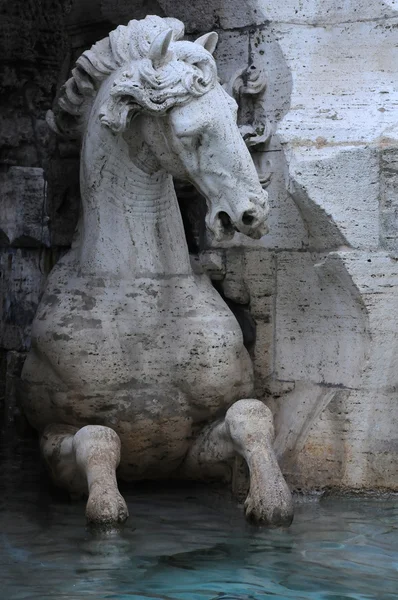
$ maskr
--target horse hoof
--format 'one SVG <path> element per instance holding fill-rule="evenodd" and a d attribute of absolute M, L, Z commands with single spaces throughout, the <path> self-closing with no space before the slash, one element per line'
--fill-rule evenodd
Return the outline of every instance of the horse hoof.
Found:
<path fill-rule="evenodd" d="M 245 502 L 244 507 L 246 519 L 253 524 L 262 525 L 270 527 L 286 527 L 290 526 L 293 520 L 293 510 L 291 510 L 287 507 L 281 507 L 277 506 L 273 507 L 266 507 L 263 502 L 257 502 L 249 495 Z"/>
<path fill-rule="evenodd" d="M 120 524 L 126 521 L 129 515 L 127 506 L 125 501 L 117 489 L 96 487 L 90 491 L 90 493 L 86 508 L 86 517 L 88 525 L 101 526 L 110 526 Z"/>
<path fill-rule="evenodd" d="M 292 498 L 289 490 L 285 482 L 281 480 L 281 486 L 276 486 L 275 490 L 261 486 L 255 485 L 255 481 L 251 483 L 250 490 L 245 502 L 244 507 L 246 519 L 253 523 L 270 527 L 287 527 L 292 523 L 294 514 Z"/>

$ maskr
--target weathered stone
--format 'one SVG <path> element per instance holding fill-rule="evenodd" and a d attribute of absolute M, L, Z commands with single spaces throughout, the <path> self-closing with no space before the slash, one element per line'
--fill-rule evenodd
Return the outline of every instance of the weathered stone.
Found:
<path fill-rule="evenodd" d="M 396 18 L 385 23 L 375 20 L 337 25 L 332 28 L 298 26 L 293 24 L 273 25 L 273 34 L 277 38 L 287 65 L 291 72 L 292 82 L 290 100 L 292 106 L 278 126 L 278 133 L 285 143 L 289 143 L 289 153 L 307 148 L 314 148 L 320 151 L 327 146 L 340 148 L 344 145 L 358 147 L 398 138 L 395 108 L 398 48 L 396 44 Z M 366 81 L 362 75 L 366 69 Z"/>
<path fill-rule="evenodd" d="M 225 263 L 225 255 L 223 250 L 209 250 L 200 254 L 199 259 L 201 265 L 203 269 L 209 276 L 213 281 L 220 281 L 224 279 L 226 270 Z"/>
<path fill-rule="evenodd" d="M 337 261 L 334 268 L 326 268 L 322 266 L 322 255 L 312 255 L 308 253 L 287 252 L 277 254 L 276 346 L 275 372 L 278 379 L 318 382 L 354 387 L 359 383 L 369 345 L 368 320 L 363 302 L 354 283 L 346 273 L 343 265 Z"/>
<path fill-rule="evenodd" d="M 173 0 L 158 0 L 161 8 L 166 16 L 174 17 L 183 21 L 187 32 L 208 32 L 218 27 L 219 23 L 219 18 L 218 13 L 221 0 L 214 0 L 214 2 L 209 2 L 206 0 L 201 0 L 195 3 L 177 2 Z"/>
<path fill-rule="evenodd" d="M 11 245 L 19 247 L 27 246 L 31 247 L 44 245 L 49 246 L 50 239 L 48 227 L 46 192 L 46 184 L 44 177 L 43 170 L 39 168 L 17 167 L 11 167 L 0 172 L 0 240 L 3 245 Z"/>
<path fill-rule="evenodd" d="M 50 160 L 47 170 L 48 183 L 47 198 L 47 207 L 49 218 L 49 226 L 52 246 L 71 246 L 79 215 L 80 203 L 79 170 L 79 164 L 78 160 L 72 159 Z"/>
<path fill-rule="evenodd" d="M 380 244 L 382 248 L 388 251 L 393 257 L 398 258 L 398 156 L 398 147 L 391 147 L 381 151 L 380 212 Z"/>
<path fill-rule="evenodd" d="M 183 20 L 186 25 L 187 31 L 208 31 L 216 28 L 227 29 L 233 29 L 246 28 L 251 25 L 262 24 L 267 21 L 268 17 L 264 16 L 265 14 L 263 3 L 258 0 L 245 0 L 245 2 L 241 2 L 237 0 L 213 0 L 210 2 L 207 0 L 197 0 L 194 4 L 186 2 L 176 2 L 173 0 L 158 0 L 166 16 L 172 16 Z"/>
<path fill-rule="evenodd" d="M 376 398 L 374 390 L 360 390 L 337 392 L 334 399 L 321 414 L 314 424 L 297 456 L 294 466 L 289 472 L 289 481 L 293 485 L 307 490 L 313 488 L 315 482 L 320 487 L 332 487 L 352 489 L 397 489 L 398 483 L 396 464 L 398 423 L 396 406 L 397 402 L 396 392 L 379 389 Z"/>
<path fill-rule="evenodd" d="M 256 339 L 252 354 L 255 379 L 255 395 L 259 398 L 264 399 L 266 392 L 266 387 L 265 383 L 267 378 L 274 370 L 274 321 L 269 316 L 267 319 L 267 308 L 265 305 L 264 310 L 264 320 L 256 319 Z M 269 312 L 272 314 L 274 308 L 269 306 Z"/>
<path fill-rule="evenodd" d="M 279 406 L 276 410 L 276 449 L 291 483 L 306 488 L 315 485 L 354 488 L 381 488 L 396 489 L 397 479 L 393 472 L 397 449 L 395 408 L 397 399 L 398 381 L 398 331 L 395 319 L 389 316 L 398 314 L 397 294 L 398 282 L 397 262 L 383 253 L 338 252 L 330 254 L 319 267 L 327 274 L 337 277 L 345 289 L 349 289 L 349 280 L 354 287 L 353 295 L 365 310 L 363 339 L 366 343 L 366 351 L 360 363 L 362 368 L 350 385 L 343 370 L 337 366 L 332 382 L 339 387 L 323 387 L 304 382 L 296 385 L 294 390 L 284 398 L 278 400 Z M 339 356 L 343 356 L 343 350 L 348 338 L 340 332 Z M 323 347 L 313 347 L 321 362 L 324 356 Z M 353 367 L 356 352 L 353 344 L 353 355 L 345 358 Z M 328 346 L 334 342 L 329 332 L 325 337 Z M 344 301 L 347 309 L 349 305 L 342 295 L 340 303 Z M 348 322 L 344 329 L 351 336 Z M 303 314 L 300 321 L 304 324 L 306 320 Z M 340 326 L 336 323 L 335 328 L 337 333 Z M 302 331 L 303 339 L 307 332 Z"/>
<path fill-rule="evenodd" d="M 215 53 L 215 57 L 217 61 L 218 70 L 221 80 L 224 84 L 229 82 L 236 75 L 238 71 L 245 68 L 249 63 L 249 35 L 247 31 L 221 31 L 219 33 L 219 41 Z"/>
<path fill-rule="evenodd" d="M 246 251 L 244 255 L 244 279 L 250 298 L 250 310 L 255 319 L 262 319 L 268 321 L 273 320 L 273 315 L 276 290 L 276 260 L 274 254 L 263 249 L 252 249 Z"/>
<path fill-rule="evenodd" d="M 379 242 L 379 221 L 378 217 L 380 192 L 379 161 L 377 149 L 353 148 L 346 150 L 328 148 L 321 152 L 312 150 L 294 154 L 290 162 L 291 193 L 301 213 L 309 234 L 309 246 L 315 249 L 334 248 L 345 245 L 357 248 L 376 249 Z"/>
<path fill-rule="evenodd" d="M 278 457 L 282 462 L 284 468 L 288 467 L 290 462 L 295 462 L 297 452 L 301 450 L 308 437 L 308 433 L 316 420 L 333 398 L 337 390 L 331 386 L 327 387 L 307 381 L 283 381 L 270 378 L 267 384 L 267 394 L 272 397 L 272 405 L 275 416 L 275 426 L 276 430 L 275 449 Z M 271 399 L 267 398 L 268 404 Z"/>
<path fill-rule="evenodd" d="M 40 2 L 33 0 L 16 0 L 12 2 L 2 2 L 0 9 L 0 110 L 1 114 L 0 131 L 0 160 L 11 165 L 43 167 L 47 156 L 49 132 L 45 124 L 45 113 L 50 108 L 60 71 L 68 48 L 67 35 L 64 25 L 64 15 L 70 6 L 70 0 L 44 0 Z"/>
<path fill-rule="evenodd" d="M 231 249 L 226 252 L 226 274 L 222 284 L 222 289 L 225 296 L 231 300 L 240 304 L 248 304 L 250 300 L 249 292 L 244 277 L 244 257 L 242 253 L 236 250 Z"/>
<path fill-rule="evenodd" d="M 367 254 L 346 252 L 339 252 L 331 255 L 331 262 L 341 261 L 358 290 L 367 314 L 368 330 L 371 341 L 368 356 L 363 373 L 362 386 L 372 390 L 375 394 L 387 387 L 393 391 L 398 389 L 398 321 L 396 317 L 398 313 L 398 262 L 382 251 Z"/>
<path fill-rule="evenodd" d="M 4 415 L 5 405 L 6 378 L 7 366 L 7 352 L 1 348 L 0 351 L 0 419 L 2 419 Z M 0 429 L 1 431 L 1 426 Z"/>
<path fill-rule="evenodd" d="M 397 122 L 393 107 L 398 100 L 394 83 L 397 77 L 396 42 L 396 7 L 393 3 L 323 2 L 309 1 L 300 3 L 268 4 L 262 11 L 274 22 L 252 33 L 250 38 L 267 63 L 272 92 L 263 99 L 270 102 L 269 117 L 275 127 L 274 137 L 280 140 L 285 162 L 280 162 L 276 170 L 285 175 L 278 188 L 278 199 L 283 201 L 283 184 L 289 190 L 305 229 L 298 239 L 299 245 L 289 246 L 289 236 L 295 227 L 287 227 L 285 236 L 275 247 L 298 250 L 277 253 L 275 348 L 275 370 L 265 384 L 274 413 L 277 434 L 275 447 L 292 484 L 306 488 L 318 486 L 397 488 L 397 480 L 392 471 L 396 449 L 395 418 L 389 420 L 397 387 L 397 341 L 396 262 L 397 242 L 396 175 Z M 275 190 L 272 181 L 269 188 L 271 204 L 270 224 L 272 232 Z M 295 387 L 284 395 L 282 387 L 287 383 Z M 273 70 L 279 71 L 284 78 L 278 80 Z"/>
<path fill-rule="evenodd" d="M 282 22 L 313 25 L 323 25 L 327 26 L 354 21 L 385 19 L 396 15 L 398 10 L 395 0 L 387 0 L 383 1 L 375 0 L 347 0 L 343 2 L 336 0 L 299 0 L 287 0 L 283 3 L 271 2 L 262 2 L 251 0 L 247 4 L 253 6 L 253 11 L 257 9 L 264 21 L 268 20 Z M 235 13 L 234 18 L 237 19 L 240 15 Z M 243 8 L 242 13 L 248 10 Z"/>
<path fill-rule="evenodd" d="M 10 248 L 0 251 L 0 269 L 1 275 L 0 286 L 1 310 L 0 329 L 0 347 L 9 350 L 23 351 L 30 348 L 30 338 L 31 324 L 35 315 L 48 273 L 53 265 L 56 255 L 50 251 L 35 249 L 14 249 Z"/>
<path fill-rule="evenodd" d="M 220 286 L 225 297 L 238 304 L 249 306 L 250 316 L 254 319 L 255 327 L 255 337 L 248 345 L 251 349 L 255 378 L 255 396 L 263 398 L 265 393 L 265 381 L 274 369 L 274 324 L 276 281 L 275 258 L 273 254 L 262 248 L 258 249 L 248 249 L 244 252 L 237 248 L 228 248 L 226 252 L 226 274 Z M 238 321 L 242 324 L 237 313 Z"/>
<path fill-rule="evenodd" d="M 103 18 L 116 25 L 123 24 L 127 24 L 132 18 L 137 19 L 142 19 L 151 14 L 161 16 L 165 16 L 157 0 L 98 0 L 98 2 L 91 1 L 86 4 L 86 14 L 89 18 L 90 23 L 100 14 Z M 73 9 L 73 13 L 70 18 L 76 19 L 79 11 L 84 2 L 79 1 Z M 91 13 L 87 14 L 87 10 L 91 8 Z"/>
<path fill-rule="evenodd" d="M 11 351 L 7 353 L 6 368 L 4 407 L 4 426 L 6 430 L 16 424 L 17 421 L 22 419 L 22 412 L 18 397 L 18 388 L 20 384 L 20 379 L 23 366 L 26 357 L 26 353 Z"/>

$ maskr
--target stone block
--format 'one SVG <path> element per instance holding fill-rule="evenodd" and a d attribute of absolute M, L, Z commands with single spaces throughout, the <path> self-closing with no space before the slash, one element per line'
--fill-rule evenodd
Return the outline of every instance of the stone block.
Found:
<path fill-rule="evenodd" d="M 331 401 L 324 409 L 312 422 L 312 426 L 308 431 L 303 423 L 305 439 L 299 440 L 299 444 L 295 449 L 289 461 L 286 455 L 282 464 L 286 464 L 284 470 L 290 485 L 297 489 L 304 491 L 329 487 L 341 487 L 347 461 L 349 449 L 347 442 L 347 431 L 349 420 L 347 416 L 347 391 L 335 391 Z M 322 390 L 318 388 L 318 393 L 322 396 Z M 329 390 L 329 396 L 333 392 Z"/>
<path fill-rule="evenodd" d="M 18 167 L 11 167 L 0 172 L 0 185 L 1 189 L 0 204 L 0 242 L 4 245 L 11 245 L 19 247 L 49 246 L 50 240 L 48 226 L 48 218 L 46 212 L 46 185 L 42 168 Z"/>
<path fill-rule="evenodd" d="M 346 444 L 349 448 L 343 484 L 349 487 L 354 487 L 398 489 L 398 472 L 396 468 L 398 451 L 398 434 L 397 388 L 386 387 L 376 390 L 367 390 L 363 389 L 352 391 L 347 403 L 349 411 L 348 415 L 349 421 L 346 432 Z"/>
<path fill-rule="evenodd" d="M 253 12 L 256 16 L 256 20 L 260 19 L 273 21 L 312 25 L 332 25 L 337 23 L 354 21 L 386 18 L 396 16 L 398 9 L 397 0 L 387 0 L 383 2 L 376 0 L 347 0 L 343 2 L 336 0 L 299 0 L 287 0 L 283 2 L 263 2 L 253 0 L 246 3 L 251 7 Z M 243 6 L 240 13 L 232 15 L 228 22 L 233 24 L 242 14 L 247 14 L 249 7 Z"/>
<path fill-rule="evenodd" d="M 280 41 L 275 33 L 273 26 L 271 24 L 250 28 L 249 37 L 250 61 L 264 72 L 266 77 L 266 87 L 262 98 L 264 105 L 264 110 L 268 118 L 275 126 L 282 118 L 290 109 L 289 99 L 292 91 L 292 73 L 288 65 L 284 56 Z"/>
<path fill-rule="evenodd" d="M 55 254 L 49 250 L 29 249 L 16 249 L 10 248 L 0 251 L 0 296 L 1 300 L 0 311 L 0 347 L 9 350 L 24 351 L 30 348 L 30 329 L 44 286 L 47 276 L 55 261 Z"/>
<path fill-rule="evenodd" d="M 318 249 L 331 248 L 347 245 L 357 248 L 372 249 L 378 248 L 379 240 L 379 156 L 376 148 L 363 148 L 339 149 L 330 149 L 292 154 L 290 162 L 291 193 L 301 213 L 308 230 L 310 247 Z"/>
<path fill-rule="evenodd" d="M 62 83 L 60 75 L 62 64 L 68 54 L 68 32 L 64 22 L 64 15 L 70 6 L 70 0 L 54 0 L 42 2 L 30 0 L 11 2 L 3 2 L 1 8 L 0 33 L 0 110 L 0 159 L 8 164 L 32 167 L 42 167 L 49 151 L 47 146 L 49 130 L 44 121 L 46 111 L 51 107 L 56 87 Z"/>
<path fill-rule="evenodd" d="M 194 3 L 190 2 L 175 2 L 175 0 L 157 0 L 165 15 L 169 17 L 174 17 L 183 21 L 187 33 L 194 32 L 205 33 L 219 27 L 219 10 L 223 0 L 215 0 L 211 2 L 207 0 L 198 0 Z"/>
<path fill-rule="evenodd" d="M 323 262 L 323 256 L 296 252 L 282 252 L 277 255 L 277 273 L 275 374 L 277 378 L 286 381 L 307 381 L 341 385 L 352 387 L 359 384 L 369 344 L 369 337 L 366 310 L 356 287 L 341 261 L 329 266 Z M 362 260 L 368 260 L 363 256 Z"/>
<path fill-rule="evenodd" d="M 5 401 L 6 380 L 7 364 L 7 353 L 4 349 L 0 349 L 0 419 L 4 413 Z"/>
<path fill-rule="evenodd" d="M 397 192 L 398 188 L 398 147 L 395 146 L 381 150 L 380 197 L 380 247 L 386 250 L 395 257 L 398 258 L 398 196 Z"/>
<path fill-rule="evenodd" d="M 293 350 L 296 340 L 279 338 L 285 321 L 291 331 L 286 312 L 282 323 L 279 319 L 280 296 L 277 303 L 277 338 L 276 375 L 282 379 L 282 375 L 296 380 L 295 390 L 278 400 L 275 419 L 277 432 L 276 450 L 282 459 L 291 484 L 307 488 L 330 486 L 353 488 L 378 488 L 397 489 L 398 485 L 395 466 L 398 448 L 396 411 L 398 383 L 398 332 L 396 316 L 398 312 L 398 275 L 397 262 L 385 253 L 341 251 L 329 254 L 325 259 L 314 265 L 322 289 L 330 296 L 328 332 L 321 307 L 326 305 L 325 299 L 310 278 L 301 273 L 299 280 L 307 282 L 309 306 L 304 306 L 296 295 L 290 308 L 294 323 L 298 321 L 299 314 L 293 315 L 293 305 L 302 310 L 300 335 L 303 343 L 302 356 Z M 326 379 L 319 386 L 313 385 L 315 367 L 309 363 L 308 342 L 318 362 L 316 366 Z M 302 362 L 305 366 L 301 373 L 285 370 L 281 354 L 289 353 L 291 364 Z M 308 324 L 306 312 L 312 308 L 315 334 L 308 336 Z M 324 373 L 323 361 L 330 365 L 335 352 L 335 373 Z M 288 295 L 282 281 L 278 279 L 278 294 Z M 288 276 L 296 294 L 301 283 Z M 278 256 L 278 277 L 281 265 Z"/>
<path fill-rule="evenodd" d="M 253 350 L 251 354 L 252 356 L 255 380 L 255 396 L 263 399 L 266 392 L 265 381 L 268 376 L 273 372 L 274 366 L 274 345 L 273 341 L 274 331 L 274 324 L 265 320 L 256 319 L 256 341 Z"/>
<path fill-rule="evenodd" d="M 225 262 L 225 255 L 223 250 L 209 250 L 200 254 L 199 257 L 200 264 L 203 269 L 209 276 L 213 281 L 220 281 L 224 279 L 226 273 Z"/>
<path fill-rule="evenodd" d="M 390 257 L 387 253 L 379 252 L 364 254 L 356 252 L 339 252 L 332 255 L 331 260 L 341 261 L 357 289 L 367 314 L 368 329 L 371 342 L 369 349 L 369 355 L 362 378 L 362 386 L 373 390 L 374 395 L 379 390 L 387 387 L 398 390 L 398 265 L 397 260 Z"/>
<path fill-rule="evenodd" d="M 386 250 L 388 250 L 393 257 L 398 258 L 398 206 L 396 207 L 387 209 L 383 209 L 380 213 L 380 246 Z"/>
<path fill-rule="evenodd" d="M 26 358 L 26 353 L 11 351 L 7 353 L 6 366 L 5 391 L 4 404 L 4 425 L 6 429 L 13 425 L 16 420 L 21 419 L 22 415 L 21 409 L 18 402 L 18 389 L 23 365 Z"/>
<path fill-rule="evenodd" d="M 47 171 L 48 183 L 47 203 L 50 222 L 51 242 L 53 246 L 70 246 L 73 238 L 79 216 L 80 204 L 79 165 L 79 159 L 64 159 L 50 161 Z"/>
<path fill-rule="evenodd" d="M 228 83 L 230 80 L 235 78 L 239 70 L 244 69 L 249 63 L 249 35 L 247 31 L 222 31 L 219 32 L 219 38 L 216 50 L 214 56 L 216 60 L 218 73 L 220 78 L 223 83 Z"/>
<path fill-rule="evenodd" d="M 398 449 L 398 428 L 396 391 L 380 389 L 376 395 L 372 392 L 361 389 L 337 394 L 314 424 L 289 476 L 290 483 L 306 488 L 331 486 L 352 489 L 380 489 L 398 490 L 398 473 L 396 467 L 396 461 Z"/>
<path fill-rule="evenodd" d="M 247 0 L 244 2 L 240 2 L 236 0 L 220 1 L 220 7 L 218 11 L 219 19 L 221 27 L 225 29 L 235 29 L 262 24 L 268 20 L 268 18 L 264 9 L 264 2 L 257 0 Z"/>
<path fill-rule="evenodd" d="M 282 69 L 288 68 L 291 74 L 290 109 L 277 129 L 283 141 L 295 147 L 311 147 L 320 148 L 326 146 L 379 144 L 384 138 L 397 139 L 396 104 L 397 99 L 396 82 L 398 74 L 398 47 L 396 43 L 396 26 L 398 19 L 386 21 L 368 21 L 340 24 L 333 27 L 310 27 L 288 24 L 274 25 L 272 31 L 279 44 L 283 56 Z"/>
<path fill-rule="evenodd" d="M 222 283 L 222 290 L 224 295 L 229 299 L 239 304 L 248 304 L 250 300 L 250 296 L 246 284 L 244 277 L 244 255 L 241 249 L 229 249 L 226 253 L 226 272 L 225 277 Z"/>
<path fill-rule="evenodd" d="M 273 305 L 274 301 L 276 280 L 275 257 L 272 253 L 264 249 L 250 249 L 245 252 L 244 257 L 244 280 L 250 296 L 250 310 L 254 318 L 262 320 L 268 323 L 273 321 Z"/>
<path fill-rule="evenodd" d="M 138 20 L 144 18 L 148 15 L 154 14 L 160 16 L 166 16 L 162 10 L 159 4 L 156 0 L 101 0 L 98 7 L 96 2 L 87 3 L 85 10 L 89 11 L 91 8 L 91 12 L 87 15 L 91 21 L 98 19 L 99 14 L 106 20 L 117 25 L 126 24 L 133 18 Z M 74 7 L 72 18 L 75 20 L 84 8 L 85 3 L 79 2 L 79 6 Z"/>
<path fill-rule="evenodd" d="M 271 182 L 267 189 L 269 196 L 270 207 L 269 220 L 268 218 L 269 232 L 258 242 L 262 247 L 270 249 L 300 249 L 308 245 L 308 232 L 306 228 L 301 214 L 291 196 L 286 189 L 286 182 L 287 178 L 286 169 L 286 162 L 284 154 L 279 147 L 272 151 L 266 153 L 267 161 L 269 165 L 267 170 L 272 173 L 272 177 Z"/>
<path fill-rule="evenodd" d="M 297 453 L 301 451 L 312 428 L 331 401 L 335 398 L 336 394 L 342 392 L 341 388 L 325 386 L 307 381 L 285 382 L 271 378 L 267 383 L 267 395 L 274 395 L 271 400 L 273 407 L 275 431 L 276 436 L 274 446 L 277 455 L 284 469 L 294 470 Z"/>
<path fill-rule="evenodd" d="M 13 104 L 1 102 L 0 129 L 0 142 L 2 150 L 1 155 L 2 159 L 8 164 L 28 165 L 28 166 L 37 164 L 37 150 L 34 146 L 34 132 L 32 129 L 32 120 L 30 115 L 24 114 L 23 107 L 18 105 L 23 103 L 23 98 L 14 99 Z M 19 75 L 13 71 L 12 75 L 16 78 Z M 24 151 L 26 156 L 21 156 Z"/>
<path fill-rule="evenodd" d="M 194 4 L 187 2 L 175 2 L 175 0 L 158 0 L 159 4 L 164 12 L 165 16 L 172 16 L 180 19 L 185 23 L 187 32 L 197 31 L 202 32 L 210 31 L 212 29 L 237 29 L 263 23 L 268 19 L 263 7 L 263 3 L 258 0 L 246 0 L 242 2 L 235 0 L 197 0 Z"/>
<path fill-rule="evenodd" d="M 249 305 L 250 320 L 254 319 L 253 326 L 255 325 L 255 343 L 250 342 L 248 346 L 251 350 L 255 375 L 255 388 L 257 396 L 263 397 L 265 393 L 265 380 L 273 370 L 274 305 L 275 281 L 275 260 L 273 254 L 262 248 L 254 249 L 231 248 L 226 251 L 226 273 L 221 285 L 222 291 L 226 298 L 238 304 Z M 242 323 L 236 310 L 232 307 L 242 327 Z"/>

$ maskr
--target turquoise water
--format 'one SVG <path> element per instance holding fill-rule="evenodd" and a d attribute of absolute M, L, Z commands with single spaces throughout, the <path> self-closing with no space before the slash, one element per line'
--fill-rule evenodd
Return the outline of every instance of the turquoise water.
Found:
<path fill-rule="evenodd" d="M 241 510 L 233 503 L 201 487 L 166 490 L 138 487 L 123 491 L 129 506 L 130 518 L 121 532 L 98 536 L 86 531 L 84 520 L 84 503 L 70 503 L 49 488 L 46 477 L 37 466 L 36 451 L 29 446 L 1 460 L 0 511 L 0 600 L 81 600 L 85 599 L 140 600 L 233 600 L 294 599 L 333 600 L 398 599 L 398 499 L 392 500 L 332 498 L 298 503 L 293 526 L 285 530 L 256 529 L 244 522 Z"/>

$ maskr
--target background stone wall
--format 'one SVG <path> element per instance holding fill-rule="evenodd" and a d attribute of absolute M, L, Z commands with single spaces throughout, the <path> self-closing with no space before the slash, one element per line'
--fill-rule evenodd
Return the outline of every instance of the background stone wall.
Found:
<path fill-rule="evenodd" d="M 192 191 L 181 185 L 178 189 L 192 248 L 214 278 L 215 284 L 236 312 L 242 324 L 255 366 L 257 397 L 264 399 L 274 411 L 277 433 L 276 446 L 290 484 L 303 489 L 324 487 L 398 489 L 398 190 L 398 72 L 398 0 L 287 0 L 283 3 L 272 0 L 198 0 L 191 2 L 168 0 L 45 0 L 39 3 L 19 0 L 3 3 L 1 18 L 1 149 L 0 250 L 1 274 L 0 387 L 7 422 L 18 416 L 14 390 L 29 343 L 29 328 L 49 271 L 70 244 L 78 212 L 78 148 L 50 136 L 43 118 L 73 63 L 82 50 L 108 33 L 116 25 L 151 13 L 183 19 L 189 36 L 215 29 L 220 37 L 216 57 L 222 79 L 227 82 L 240 68 L 253 64 L 266 71 L 267 87 L 262 100 L 252 107 L 253 115 L 272 135 L 253 155 L 260 173 L 270 177 L 270 234 L 257 243 L 238 236 L 232 242 L 207 249 L 192 206 Z"/>

